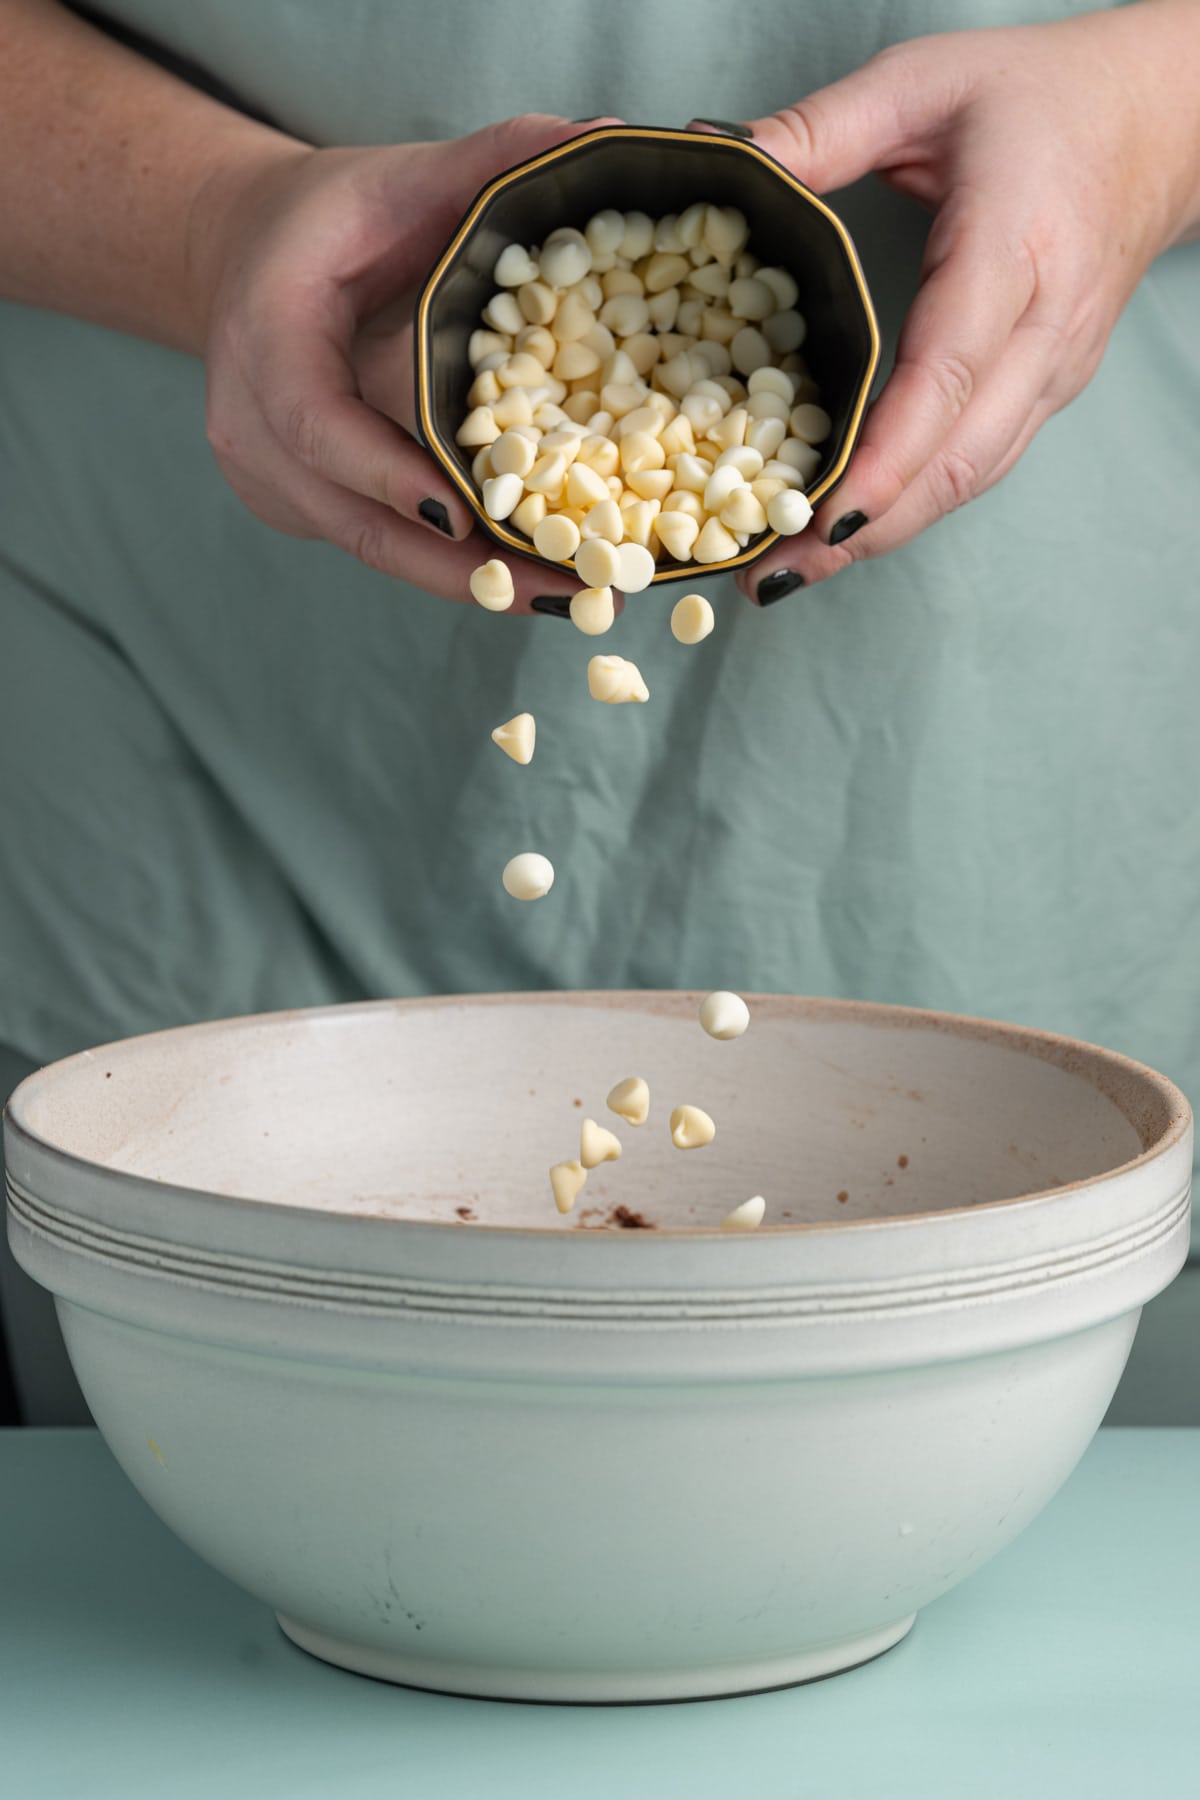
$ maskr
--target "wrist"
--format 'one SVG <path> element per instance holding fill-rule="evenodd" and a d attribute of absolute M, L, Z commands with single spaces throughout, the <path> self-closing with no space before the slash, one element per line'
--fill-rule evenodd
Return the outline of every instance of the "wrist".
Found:
<path fill-rule="evenodd" d="M 315 154 L 311 147 L 281 134 L 255 128 L 222 149 L 193 195 L 186 220 L 184 250 L 187 294 L 186 349 L 203 358 L 208 343 L 215 303 L 224 278 L 238 259 L 238 246 L 249 223 L 272 188 Z"/>

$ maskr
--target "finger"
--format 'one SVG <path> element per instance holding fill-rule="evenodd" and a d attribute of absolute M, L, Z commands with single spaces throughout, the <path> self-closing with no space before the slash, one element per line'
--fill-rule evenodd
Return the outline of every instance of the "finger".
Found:
<path fill-rule="evenodd" d="M 375 571 L 411 583 L 445 599 L 474 604 L 470 589 L 471 573 L 482 564 L 499 556 L 512 574 L 515 596 L 511 612 L 519 616 L 539 612 L 567 619 L 570 596 L 582 585 L 571 569 L 552 570 L 530 559 L 503 552 L 479 530 L 457 543 L 435 536 L 380 504 L 341 489 L 293 463 L 286 466 L 281 485 L 235 473 L 231 481 L 242 500 L 267 523 L 296 537 L 323 538 Z M 621 597 L 614 595 L 615 611 L 622 611 Z"/>
<path fill-rule="evenodd" d="M 946 227 L 947 248 L 936 245 L 922 285 L 901 332 L 894 369 L 872 409 L 839 494 L 819 510 L 813 529 L 825 542 L 838 542 L 842 521 L 859 514 L 874 524 L 879 523 L 947 442 L 966 409 L 996 368 L 1036 291 L 1036 275 L 1029 259 L 993 221 L 986 224 L 972 220 Z M 1038 385 L 1048 372 L 1043 366 Z"/>
<path fill-rule="evenodd" d="M 255 383 L 258 403 L 278 445 L 312 474 L 385 507 L 425 529 L 460 540 L 472 530 L 472 517 L 463 498 L 433 460 L 394 422 L 365 404 L 355 389 L 354 378 L 339 338 L 333 336 L 322 318 L 294 310 L 277 320 L 277 334 L 268 365 L 259 371 Z"/>
<path fill-rule="evenodd" d="M 807 534 L 779 543 L 743 580 L 743 591 L 769 602 L 780 589 L 778 581 L 763 594 L 763 585 L 784 572 L 798 574 L 804 587 L 813 585 L 857 562 L 885 554 L 901 546 L 951 511 L 987 490 L 1013 462 L 1055 407 L 1044 395 L 1045 335 L 1033 326 L 1020 326 L 1009 349 L 939 451 L 888 514 L 837 546 Z"/>
<path fill-rule="evenodd" d="M 819 194 L 847 185 L 872 171 L 882 171 L 905 161 L 918 144 L 962 101 L 964 89 L 961 58 L 924 56 L 906 44 L 880 54 L 844 78 L 817 91 L 792 106 L 751 122 L 755 141 Z"/>

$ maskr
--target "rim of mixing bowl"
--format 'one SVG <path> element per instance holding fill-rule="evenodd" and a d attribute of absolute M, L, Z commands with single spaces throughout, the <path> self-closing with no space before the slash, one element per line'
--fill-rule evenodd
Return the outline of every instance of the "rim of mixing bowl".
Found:
<path fill-rule="evenodd" d="M 844 1233 L 898 1229 L 934 1220 L 952 1221 L 984 1216 L 1001 1209 L 1028 1205 L 1112 1182 L 1167 1155 L 1191 1129 L 1192 1109 L 1182 1090 L 1167 1077 L 1135 1059 L 1084 1040 L 1039 1029 L 937 1010 L 831 998 L 747 993 L 745 997 L 759 1020 L 775 1014 L 819 1020 L 862 1022 L 897 1030 L 923 1029 L 976 1040 L 996 1042 L 1087 1080 L 1123 1114 L 1144 1144 L 1137 1157 L 1077 1180 L 1004 1198 L 885 1217 L 766 1223 L 736 1239 L 739 1244 L 806 1233 Z M 29 1125 L 23 1115 L 41 1084 L 56 1071 L 159 1040 L 241 1031 L 284 1022 L 358 1016 L 374 1011 L 415 1012 L 454 1007 L 563 1005 L 628 1009 L 631 1001 L 655 1012 L 691 1019 L 702 996 L 700 990 L 546 990 L 425 996 L 282 1010 L 178 1026 L 110 1042 L 44 1066 L 19 1085 L 3 1108 L 3 1125 L 17 1141 L 97 1182 L 140 1192 L 198 1197 L 240 1209 L 267 1209 L 275 1216 L 344 1218 L 352 1225 L 369 1216 L 374 1224 L 462 1234 L 460 1222 L 331 1213 L 328 1209 L 221 1193 L 123 1170 L 64 1148 Z M 657 1242 L 730 1236 L 715 1226 L 674 1226 L 663 1232 L 564 1231 L 561 1225 L 512 1226 L 479 1220 L 470 1232 L 587 1242 L 640 1241 Z M 1130 1116 L 1117 1092 L 1131 1080 L 1150 1090 L 1161 1125 L 1147 1142 L 1150 1123 Z"/>

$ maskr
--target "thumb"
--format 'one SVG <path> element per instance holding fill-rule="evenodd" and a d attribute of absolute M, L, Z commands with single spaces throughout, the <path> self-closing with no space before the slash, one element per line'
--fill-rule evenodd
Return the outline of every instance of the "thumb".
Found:
<path fill-rule="evenodd" d="M 956 98 L 942 81 L 930 80 L 938 66 L 908 53 L 908 44 L 881 54 L 846 77 L 819 90 L 790 107 L 751 122 L 754 141 L 818 194 L 839 189 L 870 173 L 884 170 L 903 160 L 953 108 Z"/>

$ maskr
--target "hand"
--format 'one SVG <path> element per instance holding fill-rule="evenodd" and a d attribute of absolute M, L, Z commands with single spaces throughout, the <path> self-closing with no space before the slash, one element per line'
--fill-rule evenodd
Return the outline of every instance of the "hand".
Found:
<path fill-rule="evenodd" d="M 900 335 L 894 371 L 870 413 L 846 477 L 802 537 L 782 543 L 739 579 L 750 596 L 772 571 L 795 569 L 809 585 L 859 560 L 892 550 L 1003 478 L 1047 419 L 1077 395 L 1094 374 L 1116 321 L 1152 259 L 1195 229 L 1200 210 L 1195 73 L 1200 57 L 1200 8 L 1190 0 L 1142 0 L 1141 4 L 1044 26 L 950 33 L 905 42 L 791 108 L 754 123 L 754 138 L 820 194 L 872 172 L 934 210 L 919 290 Z"/>
<path fill-rule="evenodd" d="M 369 149 L 297 150 L 253 175 L 216 180 L 198 206 L 196 263 L 212 294 L 207 306 L 208 436 L 224 476 L 252 512 L 275 529 L 299 537 L 328 539 L 369 566 L 452 599 L 469 600 L 468 576 L 498 550 L 478 529 L 459 492 L 414 439 L 411 320 L 417 290 L 479 189 L 498 171 L 574 135 L 581 127 L 549 117 L 525 116 L 451 142 Z M 508 557 L 518 595 L 512 611 L 528 613 L 534 594 L 576 591 L 574 576 Z"/>

